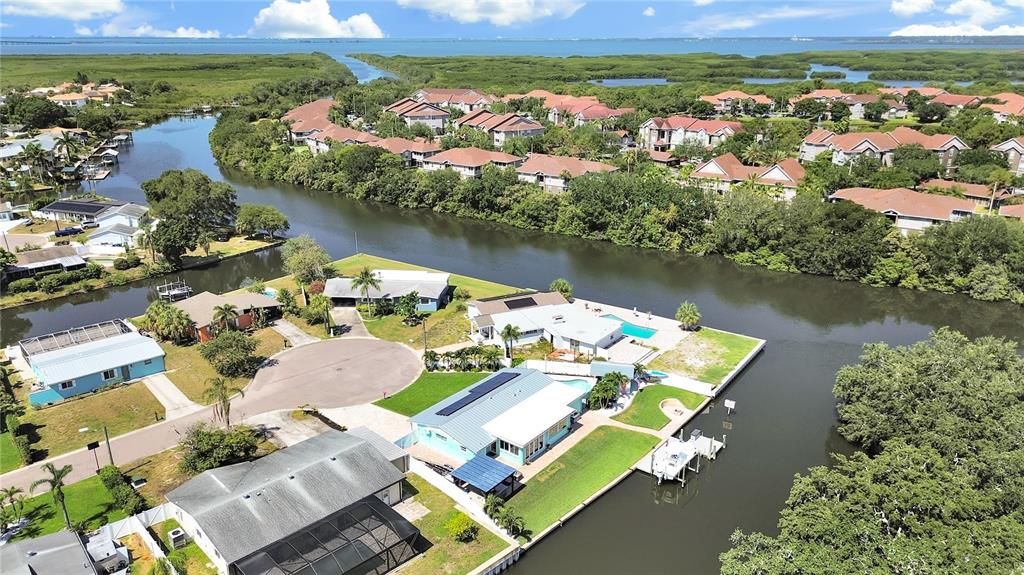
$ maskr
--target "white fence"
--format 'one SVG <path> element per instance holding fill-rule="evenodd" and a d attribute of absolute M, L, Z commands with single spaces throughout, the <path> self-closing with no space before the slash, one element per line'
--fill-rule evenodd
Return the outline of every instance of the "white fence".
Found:
<path fill-rule="evenodd" d="M 138 514 L 103 526 L 97 530 L 101 536 L 109 537 L 113 541 L 136 534 L 156 560 L 167 558 L 162 548 L 149 532 L 148 527 L 175 517 L 169 504 L 165 504 L 142 512 Z"/>
<path fill-rule="evenodd" d="M 545 373 L 572 376 L 580 376 L 587 377 L 591 376 L 591 368 L 590 364 L 579 363 L 560 361 L 536 360 L 526 360 L 519 366 L 529 369 L 533 369 L 541 371 Z"/>

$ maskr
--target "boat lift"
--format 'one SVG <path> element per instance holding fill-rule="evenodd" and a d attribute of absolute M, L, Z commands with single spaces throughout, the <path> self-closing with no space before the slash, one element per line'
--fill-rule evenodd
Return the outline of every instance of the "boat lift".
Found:
<path fill-rule="evenodd" d="M 713 461 L 717 456 L 718 452 L 725 448 L 725 435 L 720 442 L 713 437 L 704 436 L 700 429 L 694 429 L 687 440 L 682 440 L 675 437 L 669 437 L 640 462 L 636 468 L 653 476 L 657 479 L 659 484 L 665 481 L 678 481 L 685 486 L 687 470 L 699 474 L 701 458 Z"/>
<path fill-rule="evenodd" d="M 157 295 L 162 299 L 173 302 L 188 298 L 192 295 L 193 289 L 189 286 L 179 277 L 175 281 L 166 283 L 156 287 Z"/>

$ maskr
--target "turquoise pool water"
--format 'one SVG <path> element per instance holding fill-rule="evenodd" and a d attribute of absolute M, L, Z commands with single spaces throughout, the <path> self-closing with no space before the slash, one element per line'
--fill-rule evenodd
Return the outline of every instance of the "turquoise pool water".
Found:
<path fill-rule="evenodd" d="M 572 380 L 561 380 L 560 383 L 576 388 L 577 388 L 586 393 L 589 393 L 593 387 L 592 384 L 585 380 L 581 379 L 574 379 Z"/>
<path fill-rule="evenodd" d="M 612 314 L 601 315 L 601 317 L 618 321 L 622 323 L 623 334 L 632 337 L 643 339 L 647 339 L 653 336 L 658 331 L 655 329 L 636 325 L 622 319 Z"/>
<path fill-rule="evenodd" d="M 666 373 L 662 371 L 656 370 L 649 370 L 646 372 L 652 376 L 664 379 L 665 378 L 669 377 L 670 376 Z"/>

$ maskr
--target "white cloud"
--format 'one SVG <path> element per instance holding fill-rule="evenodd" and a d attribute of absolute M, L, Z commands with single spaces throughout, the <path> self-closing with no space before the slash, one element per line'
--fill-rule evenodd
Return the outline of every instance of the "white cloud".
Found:
<path fill-rule="evenodd" d="M 693 4 L 696 6 L 707 6 L 713 4 L 715 0 L 693 0 Z"/>
<path fill-rule="evenodd" d="M 344 20 L 338 20 L 331 15 L 328 0 L 300 0 L 293 2 L 289 0 L 274 0 L 269 6 L 260 10 L 248 32 L 249 36 L 281 38 L 382 38 L 384 34 L 371 17 L 365 13 L 355 14 Z"/>
<path fill-rule="evenodd" d="M 774 9 L 741 15 L 730 13 L 713 14 L 700 18 L 684 27 L 686 31 L 700 36 L 735 30 L 743 30 L 753 28 L 764 23 L 774 21 L 813 18 L 837 18 L 847 16 L 859 8 L 850 6 L 840 7 L 833 6 L 811 7 L 792 7 L 787 5 Z"/>
<path fill-rule="evenodd" d="M 650 6 L 648 6 L 643 10 L 642 14 L 647 17 L 651 17 L 655 16 L 656 12 L 654 8 Z"/>
<path fill-rule="evenodd" d="M 957 0 L 946 9 L 946 13 L 955 16 L 966 17 L 968 22 L 981 25 L 998 21 L 1009 12 L 1006 8 L 994 5 L 988 0 Z"/>
<path fill-rule="evenodd" d="M 1024 0 L 1006 0 L 1006 5 L 1012 7 L 1020 8 L 1024 8 Z"/>
<path fill-rule="evenodd" d="M 988 30 L 982 26 L 966 22 L 961 23 L 934 24 L 922 24 L 910 25 L 890 33 L 890 36 L 1019 36 L 1024 35 L 1024 25 L 1013 26 L 1009 25 L 1002 25 Z"/>
<path fill-rule="evenodd" d="M 75 34 L 81 36 L 91 36 L 95 35 L 95 30 L 89 27 L 81 25 L 76 24 L 74 27 Z"/>
<path fill-rule="evenodd" d="M 95 28 L 83 26 L 76 26 L 75 33 L 84 36 L 100 35 L 107 37 L 155 37 L 178 38 L 219 38 L 221 33 L 217 30 L 201 30 L 192 26 L 180 26 L 174 29 L 167 29 L 155 27 L 148 22 L 155 16 L 144 9 L 134 8 L 127 10 Z"/>
<path fill-rule="evenodd" d="M 424 9 L 436 15 L 449 17 L 459 23 L 474 23 L 486 21 L 496 26 L 508 26 L 530 22 L 551 17 L 568 18 L 584 6 L 584 2 L 576 0 L 398 0 L 398 4 L 403 7 Z"/>
<path fill-rule="evenodd" d="M 931 11 L 934 7 L 934 0 L 892 0 L 890 6 L 890 11 L 898 16 L 907 17 Z"/>
<path fill-rule="evenodd" d="M 59 18 L 76 21 L 92 19 L 117 14 L 123 11 L 125 7 L 122 0 L 4 0 L 1 13 L 10 15 Z"/>

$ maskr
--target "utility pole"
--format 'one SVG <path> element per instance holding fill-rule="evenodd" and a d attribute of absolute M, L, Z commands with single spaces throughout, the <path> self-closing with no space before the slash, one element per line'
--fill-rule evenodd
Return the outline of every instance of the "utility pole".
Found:
<path fill-rule="evenodd" d="M 114 465 L 114 461 L 110 444 L 109 434 L 106 426 L 104 424 L 103 428 L 108 454 L 109 460 L 111 465 Z"/>
<path fill-rule="evenodd" d="M 421 323 L 421 324 L 423 328 L 423 337 L 424 355 L 428 349 L 427 344 L 427 330 L 426 321 L 425 317 Z"/>

